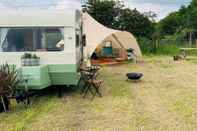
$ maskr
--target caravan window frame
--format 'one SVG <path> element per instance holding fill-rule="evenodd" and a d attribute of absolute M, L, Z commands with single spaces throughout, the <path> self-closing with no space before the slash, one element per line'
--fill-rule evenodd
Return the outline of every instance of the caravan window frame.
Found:
<path fill-rule="evenodd" d="M 2 29 L 15 29 L 20 31 L 20 29 L 26 31 L 24 30 L 29 30 L 33 31 L 30 33 L 32 33 L 30 38 L 32 41 L 30 45 L 33 48 L 27 49 L 25 49 L 25 45 L 22 48 L 21 46 L 21 51 L 19 51 L 16 49 L 12 51 L 3 51 L 3 47 L 0 48 L 0 53 L 9 53 L 16 52 L 14 53 L 27 52 L 61 52 L 65 51 L 65 27 L 60 26 L 56 27 L 45 26 L 41 27 L 36 27 L 37 26 L 33 27 L 0 27 L 0 34 Z M 58 43 L 57 41 L 56 48 L 48 48 L 49 45 L 47 45 L 47 41 L 45 38 L 44 43 L 43 45 L 42 40 L 43 39 L 41 35 L 43 35 L 43 34 L 38 35 L 37 37 L 36 36 L 34 31 L 39 31 L 44 30 L 44 34 L 45 35 L 50 32 L 45 31 L 47 30 L 54 30 L 52 29 L 57 30 L 59 30 L 61 35 L 60 41 L 58 40 L 60 42 L 62 39 L 64 43 L 64 45 L 63 47 L 58 49 L 57 45 Z M 0 46 L 2 45 L 1 40 L 3 41 L 1 37 L 1 33 L 0 36 Z M 8 36 L 9 35 L 6 35 L 6 40 Z M 40 42 L 40 43 L 38 46 L 37 44 Z M 8 48 L 4 50 L 9 50 Z M 27 43 L 24 42 L 24 44 L 27 44 Z M 36 37 L 38 39 L 35 39 L 35 37 Z M 24 36 L 23 41 L 25 38 Z M 12 45 L 16 46 L 15 44 Z M 13 39 L 12 41 L 14 41 Z M 9 46 L 8 44 L 7 46 Z M 45 49 L 44 47 L 45 45 Z M 8 31 L 7 32 L 8 34 Z"/>

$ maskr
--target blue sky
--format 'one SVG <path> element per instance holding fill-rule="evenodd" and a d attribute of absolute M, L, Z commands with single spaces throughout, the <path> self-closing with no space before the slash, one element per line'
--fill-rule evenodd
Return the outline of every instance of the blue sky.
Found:
<path fill-rule="evenodd" d="M 152 11 L 158 14 L 158 20 L 163 18 L 171 12 L 174 11 L 178 10 L 181 6 L 182 5 L 187 5 L 192 1 L 190 0 L 123 0 L 128 7 L 133 8 L 131 9 L 137 8 L 139 11 L 144 12 Z M 59 9 L 64 8 L 80 8 L 80 0 L 0 0 L 0 9 L 17 9 L 21 7 L 36 8 L 40 7 L 51 8 L 55 8 Z"/>

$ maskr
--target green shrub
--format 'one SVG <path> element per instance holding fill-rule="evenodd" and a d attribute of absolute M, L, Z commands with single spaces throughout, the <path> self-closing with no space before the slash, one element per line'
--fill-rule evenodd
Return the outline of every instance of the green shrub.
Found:
<path fill-rule="evenodd" d="M 16 69 L 14 65 L 2 64 L 4 65 L 0 65 L 0 95 L 7 96 L 5 95 L 10 95 L 14 92 L 16 85 L 18 82 L 17 77 L 17 73 Z"/>
<path fill-rule="evenodd" d="M 180 50 L 178 47 L 178 46 L 171 44 L 172 45 L 168 44 L 162 44 L 164 45 L 160 45 L 158 49 L 157 47 L 155 54 L 162 55 L 175 55 L 179 54 Z"/>
<path fill-rule="evenodd" d="M 142 52 L 142 54 L 147 55 L 152 55 L 150 54 L 157 55 L 175 55 L 179 54 L 180 50 L 179 52 L 179 47 L 177 43 L 173 43 L 172 41 L 163 40 L 162 39 L 159 43 L 158 47 L 156 48 L 153 40 L 146 38 L 139 38 L 138 40 L 140 48 Z"/>
<path fill-rule="evenodd" d="M 149 54 L 154 54 L 154 45 L 152 41 L 152 40 L 149 39 L 144 37 L 142 37 L 138 39 L 138 41 L 140 48 L 142 52 L 142 54 L 148 55 Z"/>

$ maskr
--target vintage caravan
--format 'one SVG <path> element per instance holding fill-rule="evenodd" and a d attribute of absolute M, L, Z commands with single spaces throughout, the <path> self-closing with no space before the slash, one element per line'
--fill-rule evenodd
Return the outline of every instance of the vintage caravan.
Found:
<path fill-rule="evenodd" d="M 34 11 L 14 11 L 0 12 L 0 64 L 4 64 L 7 63 L 11 65 L 15 65 L 20 75 L 20 78 L 28 80 L 27 85 L 28 89 L 40 90 L 49 86 L 54 85 L 77 85 L 79 78 L 79 65 L 81 64 L 83 48 L 81 43 L 82 39 L 82 25 L 81 12 L 77 10 L 40 10 L 42 9 Z M 23 66 L 22 58 L 25 53 L 29 53 L 40 58 L 39 61 L 39 65 L 33 66 Z"/>

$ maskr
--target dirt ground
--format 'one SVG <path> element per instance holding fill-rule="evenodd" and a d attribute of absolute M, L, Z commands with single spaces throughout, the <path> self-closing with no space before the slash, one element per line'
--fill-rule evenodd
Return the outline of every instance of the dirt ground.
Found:
<path fill-rule="evenodd" d="M 103 98 L 96 97 L 93 101 L 89 97 L 84 100 L 78 91 L 73 91 L 65 92 L 63 98 L 58 98 L 56 92 L 44 95 L 34 98 L 33 103 L 30 107 L 26 108 L 23 104 L 16 104 L 13 100 L 12 103 L 11 112 L 0 114 L 0 131 L 22 131 L 20 130 L 28 131 L 73 131 L 155 131 L 197 131 L 197 58 L 193 60 L 177 62 L 172 61 L 172 58 L 164 56 L 158 56 L 156 57 L 145 57 L 144 62 L 136 64 L 129 63 L 125 64 L 109 66 L 105 66 L 102 68 L 100 77 L 104 82 L 102 89 Z M 139 82 L 126 81 L 126 72 L 140 72 L 144 74 L 144 78 Z"/>

